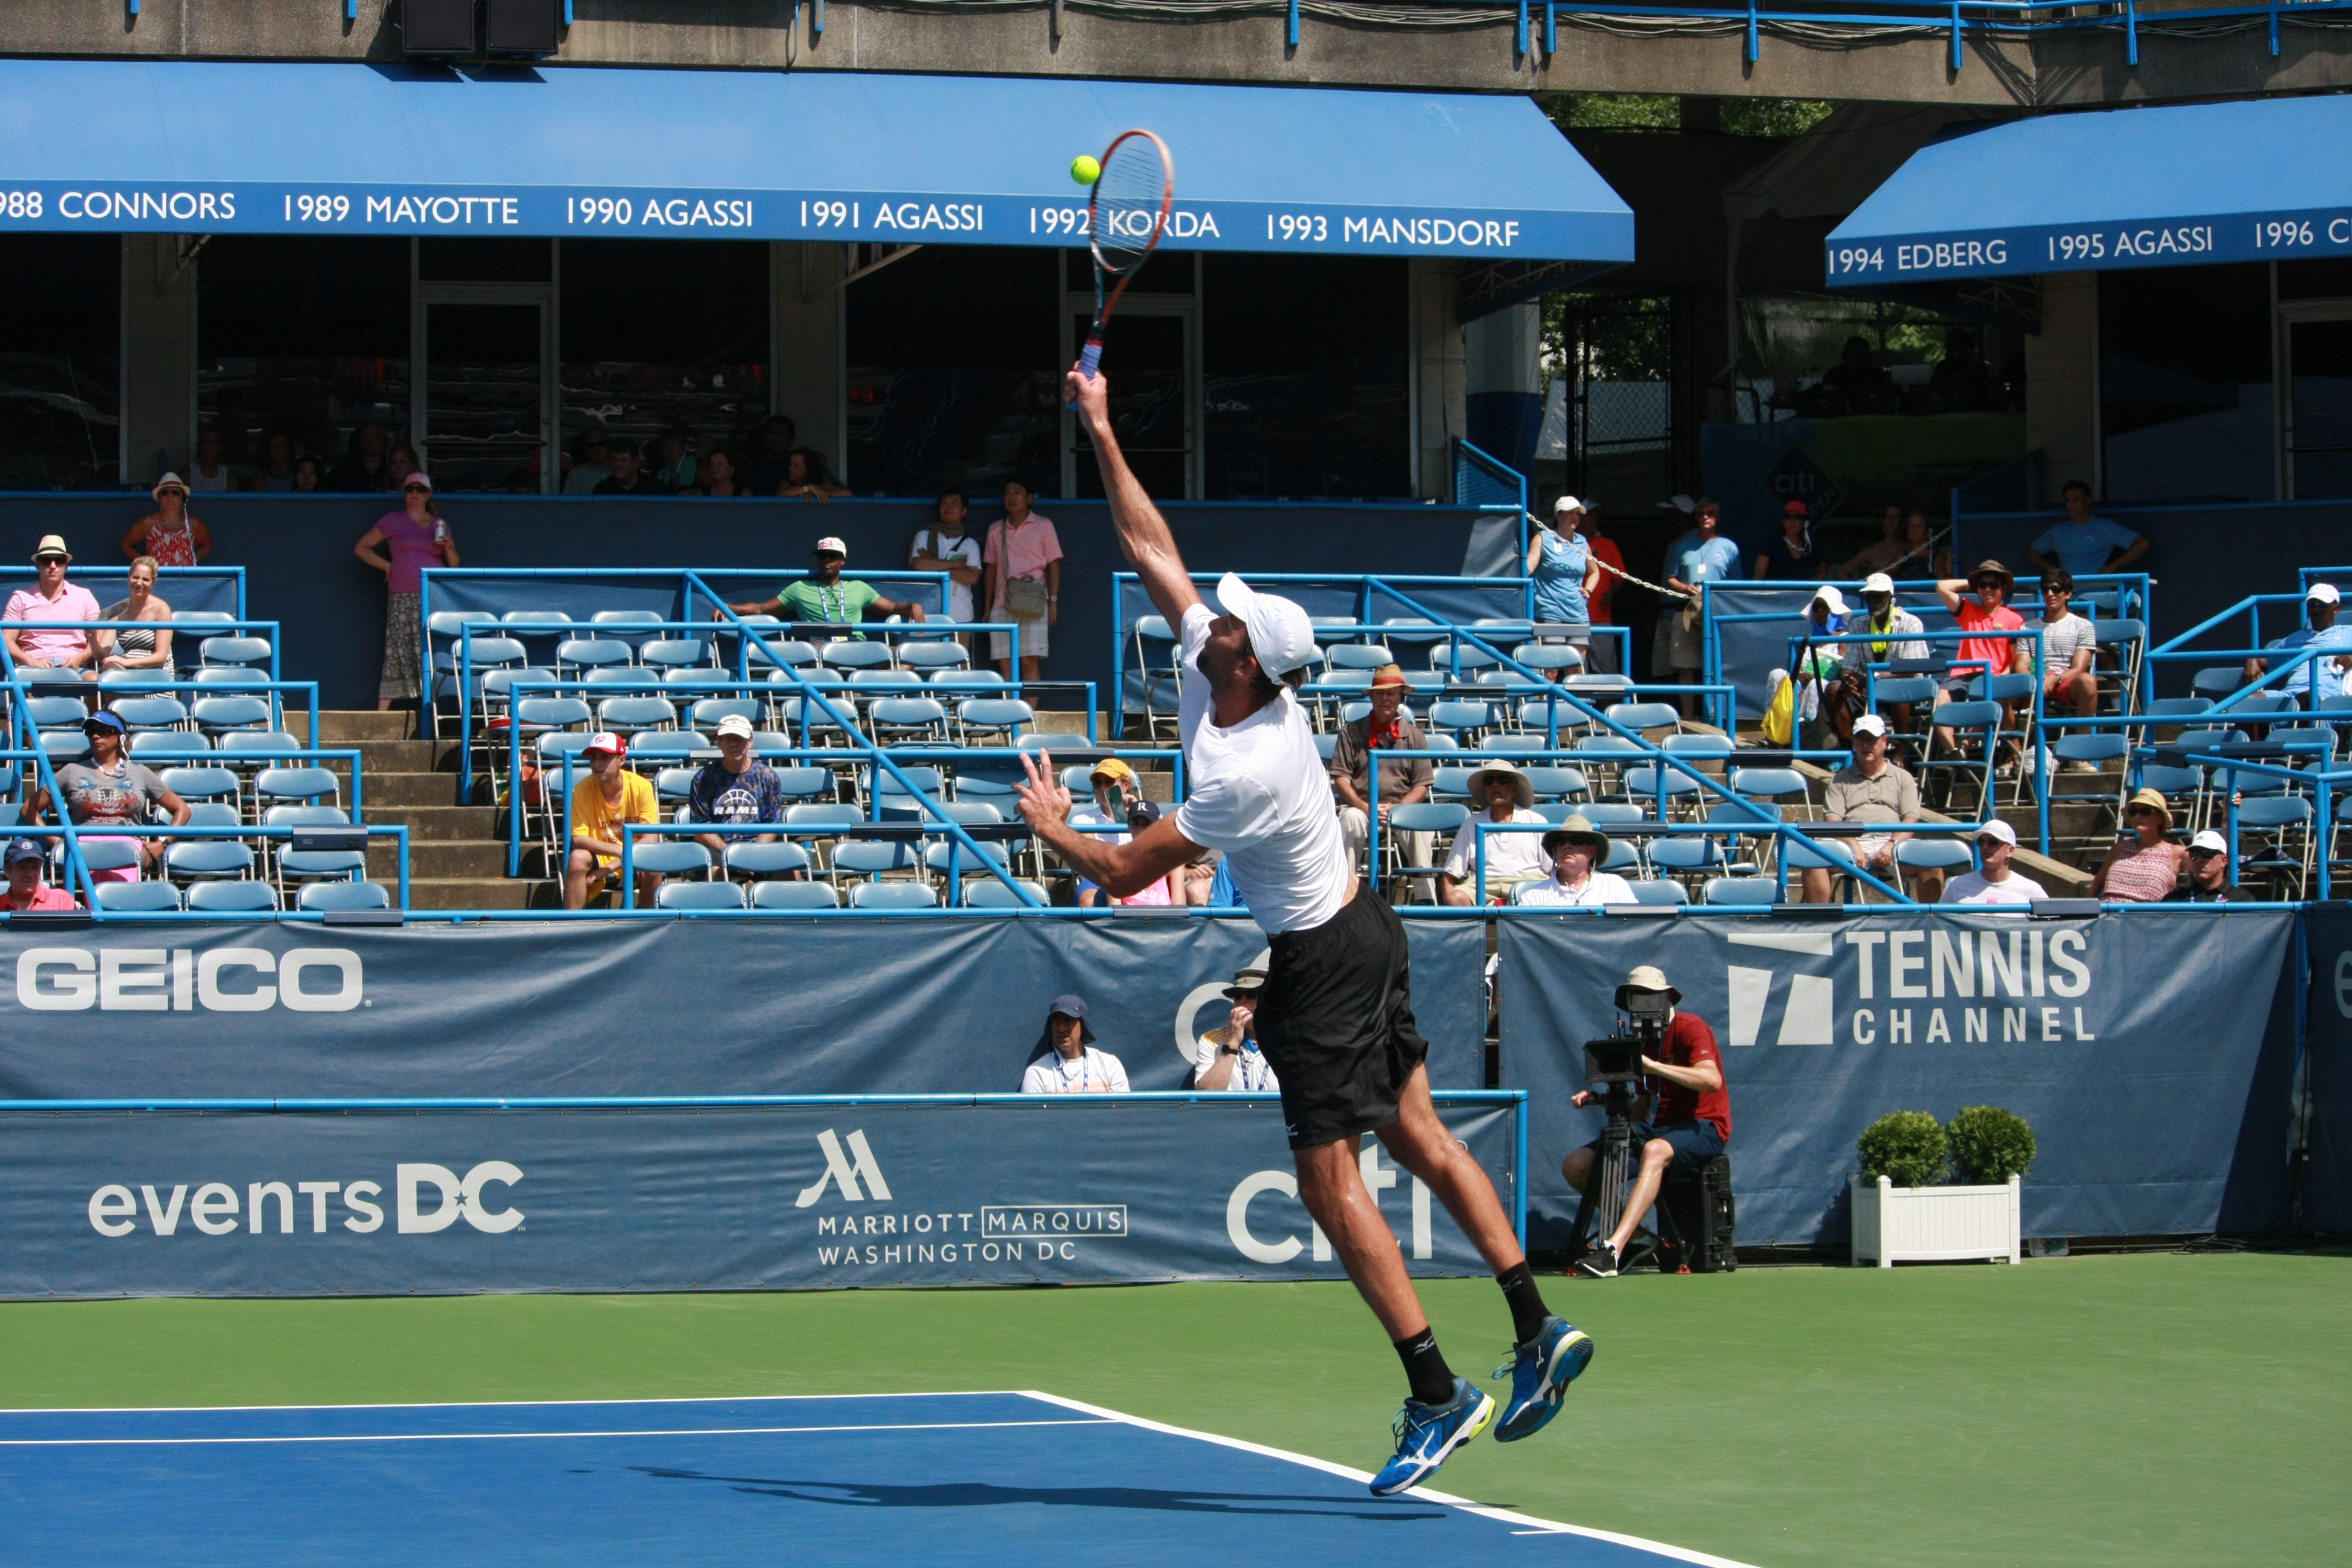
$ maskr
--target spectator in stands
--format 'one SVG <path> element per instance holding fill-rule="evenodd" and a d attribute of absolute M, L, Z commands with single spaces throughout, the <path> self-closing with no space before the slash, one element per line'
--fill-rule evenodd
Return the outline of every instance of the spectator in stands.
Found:
<path fill-rule="evenodd" d="M 772 416 L 760 429 L 757 449 L 751 461 L 739 475 L 739 481 L 753 495 L 775 496 L 786 479 L 790 452 L 797 442 L 796 424 L 788 416 L 779 414 Z"/>
<path fill-rule="evenodd" d="M 1049 653 L 1050 628 L 1058 619 L 1058 592 L 1064 555 L 1054 522 L 1033 510 L 1034 490 L 1017 477 L 1005 482 L 1002 495 L 1006 516 L 990 526 L 983 549 L 984 594 L 990 622 L 1019 621 L 1022 668 L 1018 679 L 1028 682 L 1041 679 L 1042 659 Z M 1007 633 L 991 633 L 992 657 L 1007 679 L 1014 679 L 1011 658 L 1012 636 Z M 1042 605 L 1035 585 L 1043 584 Z"/>
<path fill-rule="evenodd" d="M 264 459 L 245 488 L 254 491 L 268 493 L 289 493 L 294 489 L 295 455 L 291 437 L 282 430 L 271 430 L 264 436 Z"/>
<path fill-rule="evenodd" d="M 572 465 L 563 481 L 562 491 L 568 495 L 590 495 L 613 473 L 609 459 L 612 443 L 609 432 L 602 424 L 592 424 L 583 430 L 576 442 Z"/>
<path fill-rule="evenodd" d="M 1370 763 L 1373 752 L 1425 752 L 1430 749 L 1426 734 L 1402 710 L 1409 685 L 1399 665 L 1388 664 L 1375 670 L 1370 690 L 1370 712 L 1341 726 L 1327 771 L 1339 801 L 1339 816 L 1351 866 L 1367 851 L 1370 831 Z M 1384 837 L 1390 812 L 1394 806 L 1426 801 L 1433 782 L 1433 767 L 1427 756 L 1381 760 L 1379 805 Z M 1405 865 L 1426 868 L 1433 847 L 1432 833 L 1415 832 L 1404 834 L 1399 847 Z"/>
<path fill-rule="evenodd" d="M 2342 596 L 2335 584 L 2315 582 L 2306 593 L 2304 606 L 2307 625 L 2270 642 L 2266 647 L 2285 654 L 2316 642 L 2322 649 L 2342 647 L 2352 650 L 2352 629 L 2336 626 Z M 2315 655 L 2283 679 L 2278 689 L 2297 695 L 2312 706 L 2344 692 L 2347 668 L 2352 668 L 2352 655 Z M 2245 680 L 2250 685 L 2268 672 L 2271 660 L 2257 657 L 2246 661 Z"/>
<path fill-rule="evenodd" d="M 157 509 L 136 521 L 122 538 L 122 550 L 127 560 L 150 555 L 163 565 L 194 566 L 209 555 L 214 545 L 205 525 L 187 512 L 188 489 L 176 474 L 164 473 L 152 491 Z"/>
<path fill-rule="evenodd" d="M 635 444 L 625 438 L 613 441 L 608 447 L 607 458 L 611 471 L 608 477 L 595 484 L 591 493 L 596 496 L 655 497 L 669 494 L 668 489 L 652 474 L 644 470 Z"/>
<path fill-rule="evenodd" d="M 1595 1278 L 1614 1277 L 1622 1253 L 1655 1202 L 1667 1168 L 1697 1169 L 1723 1153 L 1731 1134 L 1731 1115 L 1720 1056 L 1711 1028 L 1695 1015 L 1678 1010 L 1681 995 L 1657 967 L 1635 967 L 1616 994 L 1616 1005 L 1622 1011 L 1629 992 L 1665 993 L 1671 1006 L 1660 1060 L 1643 1056 L 1639 1065 L 1646 1079 L 1635 1099 L 1632 1146 L 1639 1152 L 1640 1166 L 1615 1233 L 1596 1245 L 1577 1265 L 1578 1273 Z M 1563 1159 L 1562 1173 L 1574 1189 L 1590 1194 L 1603 1142 L 1598 1138 Z M 1591 1090 L 1579 1090 L 1570 1102 L 1580 1109 L 1600 1098 Z"/>
<path fill-rule="evenodd" d="M 729 605 L 739 615 L 766 614 L 781 616 L 789 622 L 843 626 L 847 637 L 863 639 L 854 628 L 871 612 L 919 623 L 927 619 L 921 605 L 888 600 L 866 583 L 842 577 L 847 552 L 845 541 L 830 535 L 818 541 L 814 552 L 814 566 L 810 575 L 783 585 L 775 597 L 757 603 Z"/>
<path fill-rule="evenodd" d="M 1872 414 L 1888 411 L 1895 399 L 1890 372 L 1874 363 L 1871 347 L 1865 337 L 1849 336 L 1843 347 L 1839 363 L 1830 367 L 1821 378 L 1821 413 L 1827 416 Z"/>
<path fill-rule="evenodd" d="M 82 725 L 89 746 L 88 760 L 56 768 L 57 789 L 63 795 L 66 812 L 87 843 L 107 840 L 86 830 L 146 826 L 154 809 L 168 813 L 174 826 L 186 824 L 191 809 L 150 770 L 130 760 L 124 752 L 127 727 L 120 716 L 109 710 L 91 713 Z M 122 838 L 137 847 L 142 868 L 152 872 L 160 865 L 165 843 L 158 838 Z M 52 804 L 48 790 L 36 788 L 24 812 L 26 821 L 37 825 L 46 821 Z M 95 874 L 99 880 L 138 881 L 140 867 Z"/>
<path fill-rule="evenodd" d="M 1214 902 L 1213 895 L 1223 858 L 1223 851 L 1211 847 L 1204 847 L 1182 868 L 1181 885 L 1186 907 L 1211 907 Z"/>
<path fill-rule="evenodd" d="M 1946 331 L 1943 353 L 1931 371 L 1929 384 L 1937 410 L 1947 412 L 1978 412 L 1989 410 L 1994 406 L 1992 371 L 1978 354 L 1973 335 L 1964 328 L 1955 326 Z"/>
<path fill-rule="evenodd" d="M 1068 819 L 1074 827 L 1096 830 L 1096 835 L 1117 846 L 1129 842 L 1132 833 L 1158 819 L 1158 810 L 1141 797 L 1140 784 L 1129 763 L 1118 758 L 1106 758 L 1097 763 L 1090 777 L 1094 805 L 1075 809 Z M 1181 872 L 1172 872 L 1141 894 L 1127 898 L 1108 898 L 1096 884 L 1080 878 L 1076 885 L 1077 903 L 1084 909 L 1104 904 L 1169 905 L 1184 897 Z"/>
<path fill-rule="evenodd" d="M 292 489 L 295 493 L 316 493 L 322 489 L 324 474 L 322 464 L 317 457 L 307 453 L 298 458 L 294 466 Z"/>
<path fill-rule="evenodd" d="M 1620 876 L 1595 868 L 1609 852 L 1608 837 L 1580 813 L 1540 838 L 1542 851 L 1550 860 L 1552 875 L 1541 880 L 1520 884 L 1515 901 L 1524 906 L 1578 907 L 1639 902 L 1630 884 Z"/>
<path fill-rule="evenodd" d="M 1853 577 L 1891 571 L 1904 556 L 1905 510 L 1899 504 L 1890 504 L 1885 509 L 1882 520 L 1882 538 L 1847 561 L 1841 569 L 1841 576 Z"/>
<path fill-rule="evenodd" d="M 2078 576 L 2126 571 L 2150 550 L 2150 541 L 2110 519 L 2092 513 L 2092 488 L 2083 479 L 2069 479 L 2061 489 L 2067 520 L 2052 527 L 2033 541 L 2028 551 L 2030 562 L 2042 571 L 2057 565 Z"/>
<path fill-rule="evenodd" d="M 46 852 L 42 845 L 30 838 L 17 837 L 9 841 L 4 858 L 7 891 L 0 897 L 0 909 L 14 912 L 61 912 L 79 909 L 77 900 L 64 889 L 45 885 L 43 873 L 46 868 Z"/>
<path fill-rule="evenodd" d="M 2111 902 L 2158 901 L 2169 898 L 2189 864 L 2189 848 L 2168 838 L 2173 817 L 2162 792 L 2144 787 L 2130 797 L 2124 810 L 2126 829 L 2093 877 L 2091 895 Z"/>
<path fill-rule="evenodd" d="M 1936 582 L 1937 595 L 1963 633 L 2022 629 L 2023 618 L 2005 603 L 2013 588 L 2013 577 L 1996 559 L 1981 562 L 1967 579 L 1947 578 Z M 1972 636 L 1960 641 L 1956 660 L 1936 695 L 1936 707 L 1968 699 L 1970 681 L 1996 675 L 2031 670 L 2031 645 L 2021 639 Z M 1937 737 L 1939 746 L 1948 749 L 1958 744 L 1953 730 L 1939 727 Z M 2010 742 L 2000 742 L 2005 757 Z M 1964 590 L 1974 595 L 1964 599 Z"/>
<path fill-rule="evenodd" d="M 1846 629 L 1851 634 L 1869 634 L 1870 641 L 1843 644 L 1841 651 L 1843 668 L 1833 722 L 1849 742 L 1852 734 L 1852 719 L 1865 710 L 1870 665 L 1895 660 L 1923 660 L 1931 657 L 1919 617 L 1897 605 L 1894 582 L 1882 571 L 1865 578 L 1863 588 L 1864 614 L 1849 619 Z M 1908 733 L 1913 720 L 1910 703 L 1890 704 L 1895 730 Z"/>
<path fill-rule="evenodd" d="M 89 591 L 67 581 L 67 572 L 72 557 L 60 535 L 49 534 L 41 539 L 32 557 L 39 574 L 34 586 L 13 591 L 0 617 L 0 621 L 91 622 L 100 618 L 96 600 Z M 86 669 L 94 661 L 88 634 L 68 628 L 22 630 L 0 628 L 9 654 L 18 667 Z"/>
<path fill-rule="evenodd" d="M 384 514 L 354 545 L 354 554 L 386 577 L 387 599 L 383 655 L 380 670 L 378 710 L 388 710 L 395 700 L 415 701 L 421 698 L 422 627 L 420 615 L 421 571 L 428 566 L 458 566 L 461 561 L 454 539 L 435 501 L 431 479 L 421 472 L 408 475 L 402 487 L 403 509 Z"/>
<path fill-rule="evenodd" d="M 698 768 L 689 789 L 688 817 L 693 822 L 734 825 L 782 823 L 787 810 L 780 779 L 770 766 L 754 756 L 754 730 L 748 717 L 731 713 L 719 721 L 714 732 L 720 757 Z M 730 844 L 773 841 L 775 834 L 751 836 L 698 835 L 696 838 L 721 860 Z"/>
<path fill-rule="evenodd" d="M 387 460 L 387 435 L 382 424 L 366 420 L 354 427 L 344 459 L 329 474 L 326 488 L 338 492 L 381 492 L 394 489 Z"/>
<path fill-rule="evenodd" d="M 1925 511 L 1914 508 L 1906 519 L 1903 552 L 1891 571 L 1895 577 L 1907 581 L 1936 581 L 1950 576 L 1953 571 L 1949 549 L 1937 542 L 1932 521 Z"/>
<path fill-rule="evenodd" d="M 1025 1068 L 1020 1092 L 1034 1094 L 1127 1093 L 1130 1088 L 1119 1058 L 1093 1046 L 1096 1037 L 1087 1024 L 1087 1007 L 1083 998 L 1066 994 L 1054 998 L 1045 1029 L 1050 1050 L 1040 1053 Z"/>
<path fill-rule="evenodd" d="M 206 422 L 200 426 L 195 454 L 189 469 L 188 488 L 191 491 L 212 492 L 235 490 L 240 487 L 235 472 L 226 461 L 223 432 L 216 424 Z"/>
<path fill-rule="evenodd" d="M 1593 563 L 1591 549 L 1580 533 L 1584 504 L 1570 494 L 1556 499 L 1551 529 L 1537 529 L 1529 545 L 1524 569 L 1534 581 L 1534 619 L 1548 623 L 1590 624 L 1590 596 L 1598 586 L 1601 572 Z"/>
<path fill-rule="evenodd" d="M 1487 804 L 1459 827 L 1439 879 L 1441 902 L 1465 908 L 1475 902 L 1475 879 L 1479 856 L 1478 824 L 1542 824 L 1547 820 L 1533 809 L 1532 783 L 1514 763 L 1499 760 L 1486 763 L 1467 781 L 1470 795 Z M 1515 832 L 1486 835 L 1486 892 L 1489 904 L 1504 904 L 1519 882 L 1549 877 L 1551 868 L 1537 833 Z"/>
<path fill-rule="evenodd" d="M 1984 822 L 1974 836 L 1981 868 L 1952 879 L 1944 888 L 1940 902 L 1949 905 L 2027 905 L 2050 896 L 2041 884 L 2012 870 L 2011 861 L 2017 848 L 2016 832 L 2008 822 L 1996 818 Z"/>
<path fill-rule="evenodd" d="M 1827 568 L 1811 538 L 1808 504 L 1793 498 L 1783 504 L 1780 524 L 1782 531 L 1780 537 L 1756 558 L 1752 576 L 1758 580 L 1811 580 L 1821 577 Z"/>
<path fill-rule="evenodd" d="M 1720 505 L 1705 498 L 1695 504 L 1696 527 L 1670 545 L 1665 555 L 1666 587 L 1684 596 L 1678 605 L 1662 606 L 1654 644 L 1653 678 L 1687 684 L 1698 682 L 1704 664 L 1702 590 L 1706 584 L 1736 582 L 1741 557 L 1738 545 L 1719 532 Z M 1685 718 L 1696 716 L 1696 700 L 1685 697 L 1681 707 Z"/>
<path fill-rule="evenodd" d="M 698 465 L 693 452 L 691 433 L 674 424 L 661 431 L 657 438 L 660 459 L 655 469 L 654 479 L 670 494 L 697 493 Z"/>
<path fill-rule="evenodd" d="M 392 480 L 392 488 L 397 490 L 403 488 L 410 476 L 423 472 L 422 465 L 415 449 L 404 443 L 393 447 L 386 468 Z"/>
<path fill-rule="evenodd" d="M 592 894 L 603 891 L 617 871 L 622 852 L 623 823 L 652 824 L 659 821 L 657 799 L 652 783 L 625 767 L 626 743 L 620 736 L 606 731 L 593 735 L 583 752 L 590 774 L 574 784 L 570 803 L 572 846 L 565 870 L 565 909 L 580 910 Z M 661 879 L 657 873 L 637 872 L 637 902 L 642 906 L 652 905 Z"/>
<path fill-rule="evenodd" d="M 947 619 L 959 623 L 971 623 L 977 619 L 974 591 L 983 577 L 982 543 L 968 533 L 965 526 L 969 512 L 969 499 L 961 489 L 943 489 L 937 500 L 934 524 L 916 533 L 909 551 L 909 567 L 917 571 L 950 574 Z"/>
<path fill-rule="evenodd" d="M 2045 711 L 2071 710 L 2078 716 L 2094 716 L 2097 708 L 2097 682 L 2093 668 L 2096 648 L 2095 628 L 2091 621 L 2070 608 L 2074 579 L 2064 567 L 2045 570 L 2040 582 L 2044 615 L 2026 624 L 2026 629 L 2041 631 L 2043 660 L 2042 678 Z M 2087 761 L 2066 764 L 2069 771 L 2085 773 L 2097 771 Z"/>
<path fill-rule="evenodd" d="M 1622 552 L 1602 531 L 1597 507 L 1588 500 L 1583 506 L 1580 526 L 1600 573 L 1595 585 L 1588 594 L 1591 624 L 1596 627 L 1614 625 L 1612 605 L 1624 566 Z M 1586 668 L 1593 672 L 1618 673 L 1617 640 L 1612 637 L 1593 636 L 1587 651 Z"/>
<path fill-rule="evenodd" d="M 834 498 L 852 495 L 852 490 L 830 478 L 824 456 L 814 448 L 796 446 L 787 455 L 784 474 L 775 492 L 780 498 L 808 500 L 827 502 Z"/>
<path fill-rule="evenodd" d="M 1885 721 L 1876 714 L 1863 714 L 1853 721 L 1852 762 L 1833 773 L 1823 795 L 1824 818 L 1831 822 L 1896 825 L 1918 822 L 1920 815 L 1920 794 L 1913 775 L 1888 759 Z M 1842 840 L 1851 849 L 1856 865 L 1890 885 L 1895 883 L 1894 847 L 1913 835 L 1897 831 L 1865 834 Z M 1832 902 L 1832 870 L 1816 867 L 1804 869 L 1802 902 Z M 1934 902 L 1940 897 L 1944 879 L 1941 870 L 1925 868 L 1916 876 L 1914 886 L 1920 901 Z"/>
<path fill-rule="evenodd" d="M 94 630 L 89 635 L 95 675 L 116 669 L 156 669 L 168 671 L 172 663 L 172 606 L 153 592 L 160 564 L 153 557 L 142 555 L 132 562 L 128 574 L 129 591 L 126 598 L 107 606 L 100 616 L 104 622 L 123 623 L 119 629 Z"/>
<path fill-rule="evenodd" d="M 698 481 L 694 493 L 713 499 L 744 499 L 756 494 L 740 482 L 732 452 L 724 447 L 715 447 L 702 458 L 697 471 Z"/>
<path fill-rule="evenodd" d="M 2188 849 L 2189 881 L 2166 896 L 2168 901 L 2223 904 L 2244 901 L 2253 897 L 2231 880 L 2231 857 L 2221 834 L 2207 828 L 2193 836 Z"/>
<path fill-rule="evenodd" d="M 1278 1092 L 1279 1079 L 1258 1047 L 1255 1028 L 1255 1011 L 1268 973 L 1267 963 L 1259 960 L 1244 966 L 1235 974 L 1234 984 L 1223 993 L 1232 1006 L 1226 1024 L 1200 1037 L 1196 1047 L 1194 1089 L 1201 1091 Z"/>

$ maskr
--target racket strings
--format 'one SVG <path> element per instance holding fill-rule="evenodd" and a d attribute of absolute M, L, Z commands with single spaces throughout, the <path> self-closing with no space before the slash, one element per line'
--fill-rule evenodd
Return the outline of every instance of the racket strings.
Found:
<path fill-rule="evenodd" d="M 1106 270 L 1122 275 L 1139 265 L 1153 246 L 1169 185 L 1166 167 L 1154 142 L 1138 135 L 1117 144 L 1105 162 L 1094 191 L 1095 224 L 1094 247 Z"/>

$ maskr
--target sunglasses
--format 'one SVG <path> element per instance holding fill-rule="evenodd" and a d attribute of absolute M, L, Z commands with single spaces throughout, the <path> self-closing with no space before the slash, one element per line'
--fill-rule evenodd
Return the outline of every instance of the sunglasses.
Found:
<path fill-rule="evenodd" d="M 2221 856 L 2222 851 L 2207 848 L 2192 848 L 2189 852 L 2189 858 L 2193 860 L 2206 860 Z"/>
<path fill-rule="evenodd" d="M 431 492 L 426 487 L 411 485 L 404 487 L 404 494 L 430 494 Z"/>

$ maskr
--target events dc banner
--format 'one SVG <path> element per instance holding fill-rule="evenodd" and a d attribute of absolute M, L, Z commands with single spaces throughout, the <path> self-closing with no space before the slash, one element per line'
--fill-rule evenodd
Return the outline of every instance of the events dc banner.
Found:
<path fill-rule="evenodd" d="M 2162 1235 L 2281 1228 L 2287 1221 L 2294 1026 L 2292 911 L 2181 910 L 2063 921 L 1926 913 L 1828 920 L 1724 919 L 1624 921 L 1543 917 L 1502 921 L 1500 984 L 1504 1079 L 1530 1092 L 1530 1247 L 1566 1246 L 1577 1200 L 1559 1172 L 1562 1154 L 1601 1134 L 1601 1112 L 1568 1104 L 1583 1081 L 1582 1042 L 1614 1029 L 1613 991 L 1635 964 L 1657 964 L 1715 1034 L 1723 1058 L 1734 1131 L 1728 1146 L 1741 1244 L 1837 1244 L 1849 1237 L 1848 1179 L 1860 1170 L 1855 1140 L 1887 1111 L 1922 1110 L 1946 1121 L 1967 1105 L 2005 1106 L 2032 1124 L 2039 1153 L 2022 1185 L 2027 1236 Z"/>
<path fill-rule="evenodd" d="M 1066 992 L 1087 999 L 1097 1045 L 1120 1058 L 1136 1089 L 1189 1088 L 1192 1041 L 1225 1020 L 1224 990 L 1240 966 L 1266 952 L 1265 936 L 1246 918 L 1120 916 L 1089 919 L 548 921 L 393 928 L 117 923 L 54 931 L 0 931 L 0 1099 L 641 1096 L 1013 1091 L 1041 1040 L 1051 999 Z M 1473 1089 L 1485 1084 L 1484 932 L 1478 922 L 1410 921 L 1413 998 L 1435 1086 Z"/>
<path fill-rule="evenodd" d="M 736 1289 L 1341 1277 L 1340 1266 L 1299 1204 L 1277 1100 L 1268 1095 L 1185 1101 L 1081 1097 L 931 1104 L 875 1102 L 587 1110 L 1 1113 L 0 1294 L 9 1297 Z M 1433 1195 L 1372 1142 L 1361 1158 L 1366 1176 L 1415 1274 L 1479 1274 L 1485 1266 Z M 1440 1096 L 1440 1113 L 1511 1202 L 1517 1101 L 1482 1093 L 1465 1101 Z"/>
<path fill-rule="evenodd" d="M 2305 915 L 2312 989 L 2307 1002 L 2309 1140 L 2305 1192 L 2305 1219 L 2314 1231 L 2352 1233 L 2352 908 L 2337 903 L 2312 907 Z"/>

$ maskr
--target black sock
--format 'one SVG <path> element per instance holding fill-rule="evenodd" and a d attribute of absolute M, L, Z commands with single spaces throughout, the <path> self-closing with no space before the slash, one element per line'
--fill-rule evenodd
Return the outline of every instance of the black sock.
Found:
<path fill-rule="evenodd" d="M 1392 1342 L 1407 1373 L 1412 1398 L 1432 1406 L 1450 1404 L 1454 1393 L 1454 1377 L 1435 1342 L 1433 1331 L 1426 1328 L 1417 1335 Z"/>
<path fill-rule="evenodd" d="M 1528 1263 L 1523 1262 L 1495 1277 L 1504 1293 L 1514 1321 L 1516 1342 L 1524 1345 L 1536 1337 L 1549 1313 Z"/>

